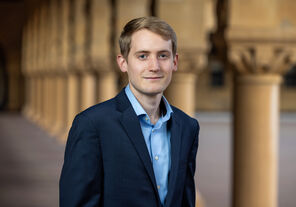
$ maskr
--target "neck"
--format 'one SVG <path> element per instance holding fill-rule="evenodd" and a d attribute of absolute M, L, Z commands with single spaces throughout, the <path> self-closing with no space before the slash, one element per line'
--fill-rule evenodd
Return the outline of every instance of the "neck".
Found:
<path fill-rule="evenodd" d="M 148 115 L 152 124 L 156 124 L 156 123 L 160 117 L 160 102 L 163 94 L 162 93 L 154 95 L 147 95 L 140 93 L 132 87 L 130 87 L 130 88 L 132 92 L 143 108 Z"/>

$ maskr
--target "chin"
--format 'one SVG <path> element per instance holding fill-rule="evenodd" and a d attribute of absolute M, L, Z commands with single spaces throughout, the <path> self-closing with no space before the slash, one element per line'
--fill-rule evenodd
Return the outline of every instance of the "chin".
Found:
<path fill-rule="evenodd" d="M 162 88 L 156 88 L 158 89 L 155 88 L 153 89 L 147 89 L 142 91 L 145 93 L 145 94 L 153 96 L 158 94 L 162 94 L 164 91 L 164 89 Z"/>

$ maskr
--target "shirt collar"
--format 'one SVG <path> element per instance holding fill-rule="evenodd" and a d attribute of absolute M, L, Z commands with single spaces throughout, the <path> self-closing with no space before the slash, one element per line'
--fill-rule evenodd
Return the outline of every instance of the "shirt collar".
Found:
<path fill-rule="evenodd" d="M 138 117 L 141 115 L 145 115 L 149 116 L 147 114 L 132 92 L 130 89 L 129 83 L 125 88 L 125 92 L 135 112 Z M 163 117 L 163 121 L 166 121 L 170 119 L 171 115 L 171 113 L 173 113 L 172 109 L 170 105 L 164 96 L 162 96 L 162 100 L 166 109 L 166 113 Z"/>

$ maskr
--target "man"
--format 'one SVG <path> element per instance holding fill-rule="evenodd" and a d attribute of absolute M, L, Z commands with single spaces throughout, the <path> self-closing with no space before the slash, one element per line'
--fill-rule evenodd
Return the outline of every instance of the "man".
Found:
<path fill-rule="evenodd" d="M 121 54 L 117 56 L 118 65 L 122 72 L 128 72 L 129 85 L 119 93 L 115 98 L 94 106 L 76 116 L 69 134 L 65 154 L 65 159 L 60 181 L 60 207 L 89 206 L 120 207 L 195 207 L 195 190 L 194 177 L 199 128 L 198 122 L 176 108 L 169 105 L 163 94 L 164 91 L 170 83 L 173 71 L 177 71 L 178 56 L 176 52 L 177 44 L 175 32 L 167 23 L 155 17 L 142 17 L 128 22 L 121 34 L 119 42 Z"/>

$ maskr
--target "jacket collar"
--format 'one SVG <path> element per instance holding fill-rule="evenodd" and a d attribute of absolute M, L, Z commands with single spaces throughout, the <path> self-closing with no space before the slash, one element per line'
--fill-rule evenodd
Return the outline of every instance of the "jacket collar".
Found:
<path fill-rule="evenodd" d="M 168 191 L 165 204 L 168 207 L 173 205 L 172 200 L 175 188 L 177 177 L 178 170 L 179 166 L 180 148 L 181 144 L 181 128 L 180 124 L 176 115 L 177 114 L 173 112 L 171 121 L 169 126 L 171 131 L 171 166 L 168 183 Z"/>

